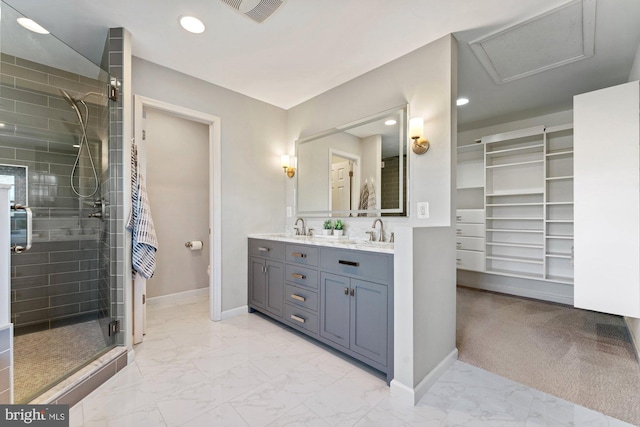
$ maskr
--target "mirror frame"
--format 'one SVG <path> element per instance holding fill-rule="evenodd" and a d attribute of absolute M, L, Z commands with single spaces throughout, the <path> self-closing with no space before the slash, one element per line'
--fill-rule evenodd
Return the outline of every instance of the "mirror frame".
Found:
<path fill-rule="evenodd" d="M 409 207 L 408 198 L 403 193 L 403 189 L 405 181 L 409 182 L 409 170 L 410 164 L 409 160 L 410 149 L 408 136 L 409 118 L 409 104 L 402 104 L 384 111 L 341 125 L 301 138 L 295 141 L 295 153 L 298 169 L 300 164 L 299 158 L 301 145 L 366 124 L 379 120 L 401 109 L 404 113 L 403 121 L 404 126 L 400 125 L 400 136 L 398 146 L 399 153 L 404 154 L 399 156 L 399 184 L 398 188 L 399 196 L 399 204 L 397 208 L 365 210 L 354 209 L 349 210 L 304 211 L 299 209 L 299 180 L 298 182 L 299 173 L 296 173 L 294 185 L 294 203 L 296 216 L 317 217 L 342 217 L 359 218 L 358 214 L 366 214 L 363 218 L 379 217 L 383 214 L 392 214 L 405 213 L 404 217 L 409 216 Z M 403 173 L 405 160 L 406 162 L 406 175 Z M 375 214 L 371 216 L 368 214 Z"/>

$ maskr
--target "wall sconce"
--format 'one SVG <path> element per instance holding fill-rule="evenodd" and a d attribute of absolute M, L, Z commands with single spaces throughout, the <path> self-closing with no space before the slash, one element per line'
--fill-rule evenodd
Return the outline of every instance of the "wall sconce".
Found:
<path fill-rule="evenodd" d="M 410 127 L 410 138 L 413 139 L 413 143 L 412 148 L 413 152 L 420 155 L 426 153 L 430 147 L 429 141 L 424 137 L 424 118 L 412 118 L 409 123 Z"/>
<path fill-rule="evenodd" d="M 281 165 L 288 177 L 291 178 L 295 175 L 295 167 L 290 165 L 291 160 L 289 155 L 281 155 Z"/>

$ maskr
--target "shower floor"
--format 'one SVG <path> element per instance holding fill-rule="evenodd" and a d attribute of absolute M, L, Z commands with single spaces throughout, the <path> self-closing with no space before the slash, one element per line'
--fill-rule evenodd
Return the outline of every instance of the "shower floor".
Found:
<path fill-rule="evenodd" d="M 84 364 L 106 348 L 105 342 L 99 320 L 90 321 L 14 337 L 14 403 L 22 403 L 27 399 L 31 400 L 55 382 Z"/>

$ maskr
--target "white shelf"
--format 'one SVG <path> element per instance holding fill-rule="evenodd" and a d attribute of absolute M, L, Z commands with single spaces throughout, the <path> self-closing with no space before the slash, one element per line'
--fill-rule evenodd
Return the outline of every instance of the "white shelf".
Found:
<path fill-rule="evenodd" d="M 575 203 L 571 201 L 572 202 L 566 201 L 568 202 L 546 202 L 546 205 L 572 205 Z"/>
<path fill-rule="evenodd" d="M 533 258 L 521 257 L 501 256 L 487 255 L 486 258 L 488 259 L 505 261 L 532 264 L 543 264 L 545 260 L 541 259 Z"/>
<path fill-rule="evenodd" d="M 545 203 L 541 202 L 533 202 L 529 203 L 513 203 L 493 204 L 486 204 L 487 207 L 505 207 L 526 206 L 541 206 Z"/>
<path fill-rule="evenodd" d="M 485 219 L 490 220 L 514 220 L 533 221 L 541 221 L 544 219 L 540 217 L 488 217 Z"/>
<path fill-rule="evenodd" d="M 527 230 L 507 229 L 488 229 L 485 231 L 490 232 L 499 232 L 520 233 L 537 233 L 542 234 L 545 232 L 542 230 Z"/>
<path fill-rule="evenodd" d="M 574 151 L 572 150 L 561 150 L 557 151 L 549 152 L 546 154 L 547 157 L 558 156 L 573 155 Z"/>
<path fill-rule="evenodd" d="M 462 190 L 479 189 L 484 189 L 484 185 L 480 185 L 476 186 L 467 186 L 457 187 L 458 190 Z"/>
<path fill-rule="evenodd" d="M 487 269 L 486 273 L 506 276 L 520 278 L 533 279 L 537 279 L 541 280 L 544 279 L 543 274 L 539 274 L 520 272 L 515 272 L 507 270 L 491 269 L 493 270 Z"/>
<path fill-rule="evenodd" d="M 555 258 L 571 259 L 573 258 L 571 254 L 569 253 L 548 253 L 545 255 L 546 257 Z"/>
<path fill-rule="evenodd" d="M 548 239 L 567 240 L 573 240 L 574 238 L 574 236 L 564 235 L 547 235 L 546 238 Z"/>
<path fill-rule="evenodd" d="M 544 190 L 540 189 L 529 189 L 531 190 L 517 191 L 500 192 L 488 194 L 485 196 L 490 197 L 513 196 L 517 196 L 536 195 L 542 195 Z"/>
<path fill-rule="evenodd" d="M 573 284 L 574 282 L 573 277 L 559 276 L 551 275 L 547 275 L 545 278 L 546 280 L 560 283 L 569 284 Z"/>
<path fill-rule="evenodd" d="M 561 176 L 557 177 L 547 177 L 546 180 L 549 181 L 567 180 L 572 180 L 575 178 L 572 176 Z"/>
<path fill-rule="evenodd" d="M 574 220 L 547 220 L 544 222 L 551 223 L 574 223 Z"/>
<path fill-rule="evenodd" d="M 527 146 L 504 149 L 492 151 L 487 151 L 486 154 L 488 157 L 491 156 L 500 155 L 500 157 L 504 157 L 508 156 L 529 153 L 534 153 L 538 152 L 542 153 L 545 144 L 537 144 L 535 145 Z"/>
<path fill-rule="evenodd" d="M 494 242 L 489 242 L 485 244 L 488 246 L 513 247 L 516 248 L 541 249 L 545 249 L 543 245 L 526 244 L 522 243 L 514 243 Z"/>
<path fill-rule="evenodd" d="M 517 162 L 504 164 L 496 165 L 487 165 L 486 168 L 488 169 L 492 169 L 509 167 L 513 167 L 532 164 L 540 164 L 544 163 L 544 160 L 537 160 L 533 161 Z"/>

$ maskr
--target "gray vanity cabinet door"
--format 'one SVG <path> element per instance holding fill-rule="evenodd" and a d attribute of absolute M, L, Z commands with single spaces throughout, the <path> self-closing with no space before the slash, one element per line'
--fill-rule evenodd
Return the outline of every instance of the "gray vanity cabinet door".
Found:
<path fill-rule="evenodd" d="M 283 263 L 252 257 L 250 259 L 250 272 L 251 276 L 250 285 L 250 304 L 268 311 L 273 314 L 279 317 L 283 317 L 284 295 L 284 268 Z"/>
<path fill-rule="evenodd" d="M 284 299 L 284 267 L 282 263 L 270 261 L 266 261 L 267 299 L 267 304 L 266 309 L 272 313 L 280 317 L 283 317 Z"/>
<path fill-rule="evenodd" d="M 250 272 L 251 276 L 250 281 L 250 304 L 260 308 L 266 309 L 267 301 L 267 278 L 264 271 L 265 265 L 265 261 L 259 258 L 251 257 L 250 260 Z"/>
<path fill-rule="evenodd" d="M 350 336 L 350 305 L 351 303 L 349 294 L 350 290 L 350 278 L 322 272 L 321 275 L 321 287 L 320 291 L 321 301 L 320 305 L 321 309 L 320 318 L 321 323 L 320 328 L 320 335 L 324 338 L 349 349 Z"/>
<path fill-rule="evenodd" d="M 383 365 L 387 363 L 388 323 L 388 286 L 355 279 L 351 279 L 351 288 L 354 294 L 351 300 L 351 350 Z"/>

